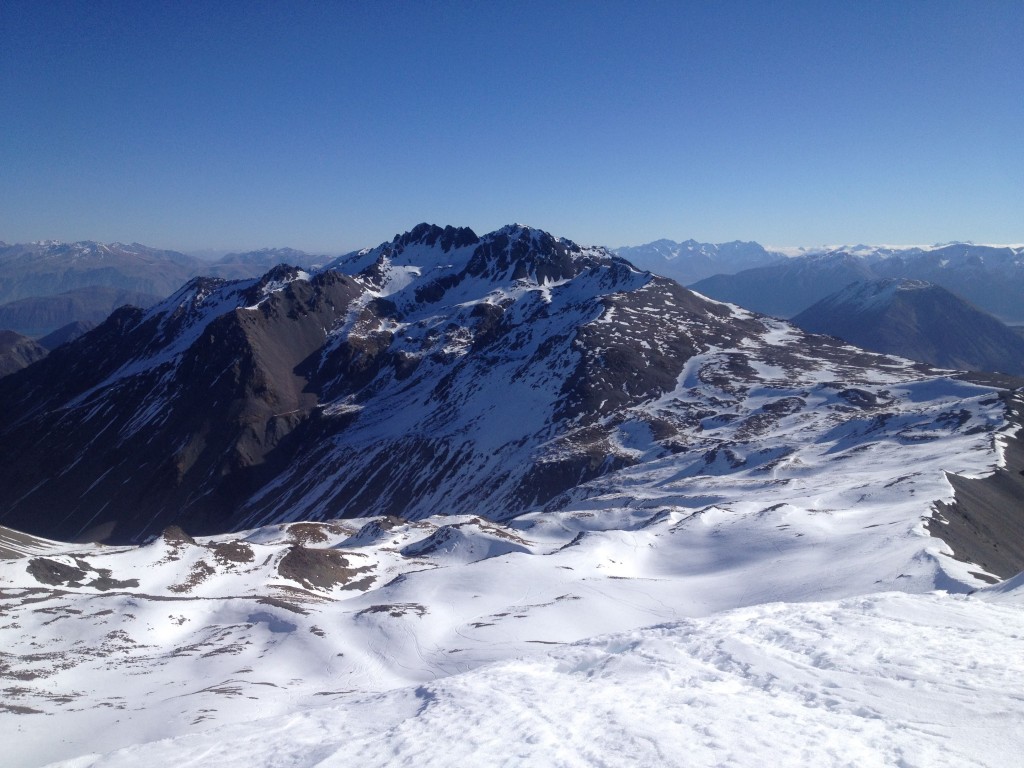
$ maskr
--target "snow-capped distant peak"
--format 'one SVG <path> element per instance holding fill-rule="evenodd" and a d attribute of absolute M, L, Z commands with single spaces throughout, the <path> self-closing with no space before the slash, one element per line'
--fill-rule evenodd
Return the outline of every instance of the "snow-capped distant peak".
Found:
<path fill-rule="evenodd" d="M 845 305 L 863 310 L 884 306 L 891 302 L 898 293 L 933 288 L 933 284 L 926 281 L 900 278 L 889 278 L 880 280 L 852 284 L 832 297 L 830 303 L 838 305 Z"/>

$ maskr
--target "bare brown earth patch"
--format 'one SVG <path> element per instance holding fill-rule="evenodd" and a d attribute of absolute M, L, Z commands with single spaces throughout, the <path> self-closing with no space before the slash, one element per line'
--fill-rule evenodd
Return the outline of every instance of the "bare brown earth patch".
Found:
<path fill-rule="evenodd" d="M 204 561 L 200 560 L 194 564 L 190 573 L 184 582 L 168 586 L 169 591 L 177 593 L 189 592 L 216 572 L 215 569 Z"/>
<path fill-rule="evenodd" d="M 383 613 L 395 618 L 399 618 L 407 614 L 412 614 L 418 616 L 424 616 L 428 611 L 424 606 L 414 603 L 397 603 L 395 604 L 381 604 L 373 605 L 360 611 L 356 616 L 360 616 L 368 614 Z"/>
<path fill-rule="evenodd" d="M 298 545 L 293 545 L 278 564 L 278 574 L 284 578 L 297 582 L 307 589 L 329 590 L 338 586 L 351 589 L 362 587 L 366 582 L 366 578 L 361 578 L 358 582 L 354 579 L 373 570 L 373 566 L 353 566 L 348 556 L 339 550 L 329 549 L 313 549 Z"/>
<path fill-rule="evenodd" d="M 183 544 L 196 545 L 195 539 L 184 531 L 179 525 L 171 525 L 164 529 L 161 535 L 164 541 L 170 544 L 176 543 Z"/>
<path fill-rule="evenodd" d="M 26 571 L 41 583 L 53 586 L 66 586 L 76 588 L 87 587 L 103 591 L 114 589 L 134 588 L 140 586 L 137 579 L 120 580 L 112 578 L 110 569 L 94 569 L 82 559 L 75 557 L 77 566 L 74 566 L 44 557 L 30 558 Z M 86 581 L 93 574 L 92 578 Z"/>
<path fill-rule="evenodd" d="M 28 573 L 41 583 L 56 586 L 63 586 L 63 585 L 80 587 L 82 582 L 86 577 L 86 572 L 80 568 L 46 558 L 31 558 L 26 569 Z"/>
<path fill-rule="evenodd" d="M 296 544 L 301 545 L 322 543 L 327 542 L 329 538 L 324 526 L 320 524 L 308 522 L 292 524 L 288 529 L 288 535 Z"/>
<path fill-rule="evenodd" d="M 254 561 L 254 553 L 251 547 L 244 543 L 236 541 L 218 543 L 213 546 L 213 553 L 218 563 L 222 565 L 250 563 Z"/>

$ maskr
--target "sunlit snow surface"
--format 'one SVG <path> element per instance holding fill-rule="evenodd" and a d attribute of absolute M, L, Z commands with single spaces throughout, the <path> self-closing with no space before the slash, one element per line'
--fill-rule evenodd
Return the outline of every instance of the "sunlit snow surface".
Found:
<path fill-rule="evenodd" d="M 997 465 L 1002 407 L 987 389 L 944 378 L 899 385 L 903 407 L 885 427 L 845 422 L 835 434 L 801 433 L 800 419 L 779 428 L 795 451 L 771 469 L 704 462 L 691 473 L 686 453 L 619 471 L 557 511 L 532 513 L 503 525 L 468 516 L 282 525 L 192 542 L 161 539 L 135 549 L 0 538 L 9 559 L 0 561 L 0 681 L 4 687 L 0 732 L 6 736 L 5 765 L 28 766 L 69 759 L 68 765 L 635 765 L 639 764 L 1006 765 L 1023 748 L 1024 612 L 1014 584 L 965 596 L 983 583 L 921 528 L 934 500 L 951 498 L 943 469 L 983 475 Z M 329 553 L 342 564 L 325 583 L 315 567 L 292 574 L 283 566 L 293 554 Z M 46 587 L 28 569 L 34 558 L 77 570 L 75 584 Z M 644 429 L 624 423 L 618 437 L 625 448 L 643 451 Z M 962 426 L 951 430 L 944 415 L 954 403 Z M 943 440 L 905 439 L 943 427 Z"/>
<path fill-rule="evenodd" d="M 806 410 L 774 420 L 772 432 L 730 448 L 749 452 L 742 464 L 727 452 L 656 457 L 588 484 L 559 510 L 531 513 L 503 525 L 468 516 L 282 525 L 192 542 L 159 539 L 138 549 L 59 544 L 1 534 L 0 585 L 0 732 L 5 738 L 4 765 L 30 766 L 81 757 L 70 765 L 595 764 L 809 764 L 1004 765 L 1023 748 L 1024 616 L 1012 590 L 983 600 L 963 594 L 984 584 L 922 529 L 934 501 L 952 497 L 944 470 L 982 476 L 999 464 L 1003 406 L 991 390 L 946 378 L 884 384 L 899 402 L 889 418 L 806 419 Z M 713 351 L 682 372 L 678 390 L 642 407 L 653 412 L 674 398 L 704 397 L 686 379 L 714 358 Z M 315 566 L 292 574 L 283 566 L 294 553 L 339 557 L 325 582 Z M 646 423 L 626 421 L 615 432 L 621 448 L 647 456 Z M 806 398 L 833 396 L 825 385 L 807 390 Z"/>
<path fill-rule="evenodd" d="M 65 765 L 119 768 L 141 765 L 308 766 L 587 765 L 762 766 L 767 765 L 948 766 L 1016 764 L 1024 741 L 1019 728 L 1024 711 L 1020 690 L 1024 679 L 1024 614 L 1020 605 L 951 596 L 887 593 L 835 602 L 765 605 L 588 640 L 541 655 L 500 662 L 423 685 L 402 687 L 380 695 L 343 695 L 330 705 L 130 748 L 100 758 L 84 757 Z"/>

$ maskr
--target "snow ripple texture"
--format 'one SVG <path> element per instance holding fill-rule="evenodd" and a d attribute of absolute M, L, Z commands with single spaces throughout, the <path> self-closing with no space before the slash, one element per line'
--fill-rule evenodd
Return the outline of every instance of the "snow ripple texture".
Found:
<path fill-rule="evenodd" d="M 103 757 L 85 757 L 60 764 L 69 768 L 126 768 L 139 765 L 316 766 L 460 765 L 625 766 L 637 765 L 1002 766 L 1014 764 L 1024 743 L 1019 727 L 1024 713 L 1024 617 L 1018 604 L 952 596 L 888 593 L 836 602 L 766 605 L 594 639 L 539 657 L 501 662 L 434 683 L 352 698 L 341 704 L 126 749 Z"/>

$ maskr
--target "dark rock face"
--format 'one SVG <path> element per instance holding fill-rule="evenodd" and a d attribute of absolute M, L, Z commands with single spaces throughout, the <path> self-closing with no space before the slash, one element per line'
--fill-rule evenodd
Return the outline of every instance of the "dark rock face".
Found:
<path fill-rule="evenodd" d="M 13 331 L 0 330 L 0 378 L 20 370 L 45 357 L 48 351 L 46 347 L 31 339 Z"/>
<path fill-rule="evenodd" d="M 102 591 L 139 587 L 138 579 L 119 580 L 113 579 L 108 569 L 96 569 L 83 559 L 75 557 L 76 566 L 43 557 L 37 557 L 29 560 L 26 571 L 40 583 L 50 586 L 65 586 L 79 588 L 85 586 Z"/>
<path fill-rule="evenodd" d="M 323 344 L 327 330 L 359 289 L 350 279 L 331 272 L 313 280 L 289 283 L 253 308 L 207 313 L 205 301 L 220 300 L 225 284 L 197 279 L 151 312 L 126 307 L 77 341 L 54 350 L 43 368 L 0 394 L 5 413 L 13 418 L 4 429 L 4 465 L 0 470 L 0 486 L 13 492 L 44 480 L 41 486 L 6 516 L 18 526 L 76 538 L 109 521 L 116 521 L 115 538 L 144 538 L 177 521 L 197 533 L 223 529 L 237 504 L 251 491 L 292 430 L 308 417 L 317 399 L 294 369 Z M 168 345 L 179 344 L 176 353 L 168 353 Z"/>
<path fill-rule="evenodd" d="M 479 239 L 472 229 L 447 226 L 443 228 L 426 223 L 421 223 L 405 234 L 396 235 L 393 241 L 394 246 L 401 248 L 416 244 L 432 247 L 438 246 L 444 254 L 455 248 L 467 247 L 478 243 Z"/>
<path fill-rule="evenodd" d="M 793 317 L 793 323 L 810 332 L 832 334 L 864 348 L 905 357 L 945 368 L 1000 372 L 1012 375 L 1024 375 L 1024 340 L 1005 325 L 941 287 L 920 281 L 889 279 L 851 285 Z"/>
<path fill-rule="evenodd" d="M 955 498 L 951 504 L 937 502 L 934 517 L 927 522 L 928 532 L 949 544 L 957 559 L 978 564 L 988 571 L 1004 578 L 1009 578 L 1024 570 L 1024 442 L 1017 436 L 1007 436 L 1005 440 L 1004 466 L 987 478 L 975 479 L 948 473 L 947 478 L 954 488 Z M 1006 398 L 1013 424 L 1024 425 L 1024 402 L 1019 396 Z"/>

